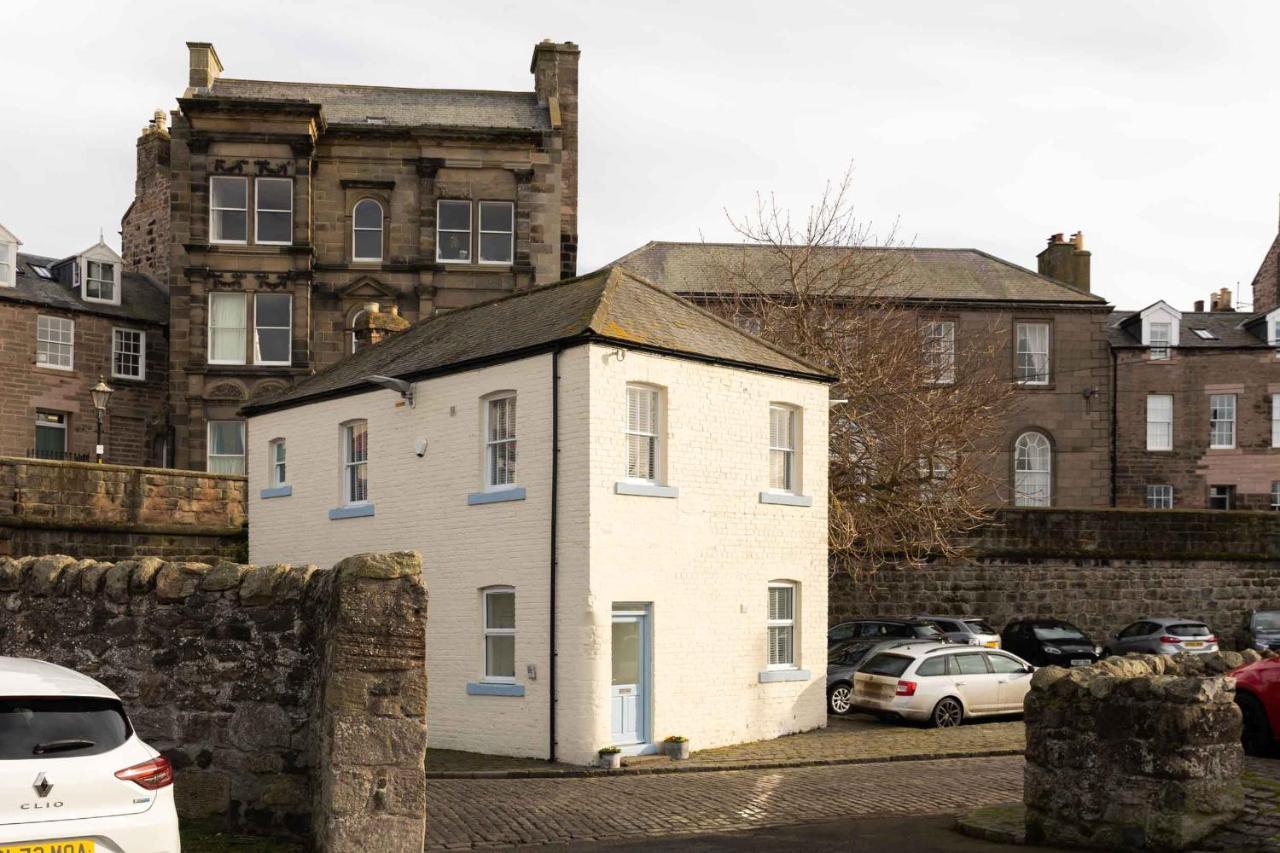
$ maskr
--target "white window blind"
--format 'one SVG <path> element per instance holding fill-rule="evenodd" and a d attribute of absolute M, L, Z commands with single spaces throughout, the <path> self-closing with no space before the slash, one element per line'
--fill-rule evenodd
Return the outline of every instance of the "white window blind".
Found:
<path fill-rule="evenodd" d="M 489 400 L 487 404 L 486 453 L 486 486 L 499 487 L 514 484 L 516 480 L 517 441 L 516 436 L 516 396 L 512 395 Z"/>
<path fill-rule="evenodd" d="M 627 478 L 657 482 L 658 454 L 659 394 L 657 390 L 640 386 L 629 385 L 626 390 L 627 398 L 627 419 L 626 428 L 627 450 Z"/>
<path fill-rule="evenodd" d="M 795 666 L 794 640 L 795 630 L 795 584 L 783 582 L 772 582 L 768 589 L 767 638 L 767 667 L 772 668 L 787 668 Z"/>
<path fill-rule="evenodd" d="M 367 421 L 358 421 L 347 425 L 343 428 L 344 440 L 344 502 L 350 504 L 368 501 L 368 479 L 367 475 L 368 455 L 368 442 Z"/>
<path fill-rule="evenodd" d="M 770 419 L 770 459 L 769 488 L 782 491 L 794 491 L 796 476 L 796 434 L 795 423 L 797 414 L 794 409 L 784 406 L 771 406 L 769 411 Z"/>
<path fill-rule="evenodd" d="M 1173 396 L 1164 394 L 1149 394 L 1147 398 L 1147 449 L 1157 451 L 1171 450 L 1173 446 Z"/>

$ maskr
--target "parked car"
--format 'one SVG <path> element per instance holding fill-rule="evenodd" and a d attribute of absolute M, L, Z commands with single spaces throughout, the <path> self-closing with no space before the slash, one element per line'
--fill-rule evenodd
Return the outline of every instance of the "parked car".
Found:
<path fill-rule="evenodd" d="M 1121 655 L 1133 652 L 1172 655 L 1180 652 L 1201 653 L 1218 652 L 1218 643 L 1211 629 L 1201 622 L 1183 618 L 1147 618 L 1132 623 L 1114 634 L 1105 641 L 1103 653 Z"/>
<path fill-rule="evenodd" d="M 1037 666 L 1056 665 L 1064 667 L 1090 665 L 1098 660 L 1102 651 L 1082 630 L 1066 621 L 1047 618 L 1015 620 L 1006 625 L 1001 635 L 1001 648 L 1012 653 Z"/>
<path fill-rule="evenodd" d="M 828 637 L 828 650 L 852 639 L 890 640 L 895 639 L 944 639 L 942 632 L 933 622 L 922 619 L 903 619 L 885 618 L 852 620 L 840 623 L 829 628 Z"/>
<path fill-rule="evenodd" d="M 118 696 L 96 680 L 62 667 L 29 659 L 0 657 L 0 849 L 130 851 L 178 853 L 180 847 L 171 762 L 137 738 Z"/>
<path fill-rule="evenodd" d="M 853 675 L 859 664 L 863 662 L 873 650 L 879 647 L 892 645 L 892 641 L 887 643 L 878 639 L 853 639 L 829 649 L 827 671 L 828 712 L 837 715 L 847 714 L 852 708 Z"/>
<path fill-rule="evenodd" d="M 1277 734 L 1280 730 L 1280 658 L 1271 658 L 1258 661 L 1233 670 L 1231 674 L 1236 678 L 1236 693 L 1235 700 L 1242 713 L 1242 746 L 1247 754 L 1257 756 L 1274 755 L 1277 743 Z"/>
<path fill-rule="evenodd" d="M 1034 668 L 1026 661 L 1003 650 L 978 649 L 968 646 L 927 641 L 893 643 L 891 648 L 877 648 L 855 671 L 852 702 L 855 709 L 927 723 L 935 727 L 954 727 L 971 717 L 1021 713 Z"/>
<path fill-rule="evenodd" d="M 994 648 L 1001 648 L 1001 641 L 998 631 L 982 618 L 967 616 L 943 616 L 921 615 L 914 618 L 933 622 L 948 638 L 951 642 Z"/>
<path fill-rule="evenodd" d="M 1247 640 L 1248 646 L 1259 651 L 1270 649 L 1274 651 L 1280 651 L 1280 611 L 1253 611 L 1250 615 L 1247 630 Z"/>

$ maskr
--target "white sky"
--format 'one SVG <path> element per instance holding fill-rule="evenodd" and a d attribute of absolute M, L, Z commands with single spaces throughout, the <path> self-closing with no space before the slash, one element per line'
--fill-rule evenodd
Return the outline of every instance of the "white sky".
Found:
<path fill-rule="evenodd" d="M 213 41 L 231 77 L 453 88 L 532 89 L 528 66 L 533 42 L 548 37 L 581 45 L 580 270 L 596 267 L 651 239 L 731 239 L 722 210 L 749 211 L 756 190 L 773 192 L 802 209 L 851 161 L 855 164 L 857 208 L 883 232 L 897 218 L 900 236 L 917 246 L 977 247 L 1031 268 L 1048 234 L 1083 229 L 1093 256 L 1093 288 L 1121 307 L 1141 307 L 1161 297 L 1184 309 L 1220 286 L 1247 286 L 1277 229 L 1280 159 L 1277 155 L 1280 4 L 1267 2 L 963 2 L 667 2 L 372 2 L 225 0 L 214 3 L 4 1 L 6 37 L 0 72 L 0 217 L 32 253 L 62 256 L 95 242 L 100 226 L 117 247 L 119 219 L 132 197 L 135 138 L 155 107 L 171 109 L 186 84 L 186 40 Z"/>

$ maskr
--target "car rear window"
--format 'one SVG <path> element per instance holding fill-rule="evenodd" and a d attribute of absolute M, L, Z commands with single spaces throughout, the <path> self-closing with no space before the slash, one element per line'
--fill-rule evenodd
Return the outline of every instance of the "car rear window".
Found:
<path fill-rule="evenodd" d="M 936 625 L 932 623 L 923 623 L 915 626 L 915 635 L 918 637 L 932 637 L 941 636 L 942 633 Z"/>
<path fill-rule="evenodd" d="M 901 676 L 912 662 L 914 658 L 888 653 L 881 653 L 873 656 L 859 668 L 859 672 L 871 675 L 877 675 L 893 677 Z"/>
<path fill-rule="evenodd" d="M 1254 630 L 1268 631 L 1280 631 L 1280 612 L 1274 611 L 1263 611 L 1253 614 L 1252 620 Z"/>
<path fill-rule="evenodd" d="M 1191 623 L 1168 625 L 1167 631 L 1175 636 L 1182 637 L 1205 637 L 1210 636 L 1211 632 L 1209 628 L 1203 624 Z"/>
<path fill-rule="evenodd" d="M 127 740 L 131 732 L 127 718 L 120 703 L 115 700 L 92 698 L 0 698 L 0 761 L 39 758 L 78 757 L 103 753 L 117 748 Z"/>
<path fill-rule="evenodd" d="M 1033 629 L 1036 639 L 1043 641 L 1080 640 L 1087 640 L 1086 635 L 1079 629 L 1067 624 L 1036 626 Z"/>
<path fill-rule="evenodd" d="M 983 620 L 979 619 L 965 619 L 965 623 L 972 629 L 974 633 L 992 635 L 998 634 L 995 628 Z"/>

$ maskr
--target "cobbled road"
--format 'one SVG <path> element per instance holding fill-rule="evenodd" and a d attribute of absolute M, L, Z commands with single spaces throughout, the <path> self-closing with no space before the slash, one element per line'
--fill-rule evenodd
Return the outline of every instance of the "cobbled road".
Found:
<path fill-rule="evenodd" d="M 547 779 L 428 779 L 428 851 L 610 840 L 705 832 L 722 832 L 860 816 L 952 813 L 1021 799 L 1023 758 L 1016 756 L 760 770 L 734 770 L 656 775 Z"/>

